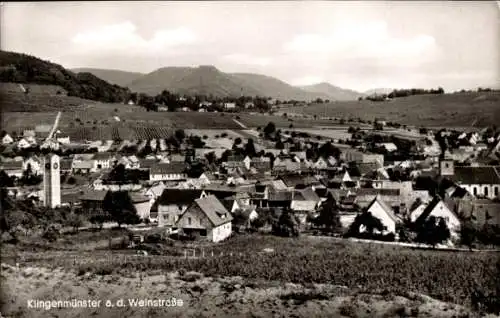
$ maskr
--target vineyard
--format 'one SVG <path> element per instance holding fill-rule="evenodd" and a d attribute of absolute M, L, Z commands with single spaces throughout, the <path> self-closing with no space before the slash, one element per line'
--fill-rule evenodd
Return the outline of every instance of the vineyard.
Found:
<path fill-rule="evenodd" d="M 169 256 L 133 257 L 129 254 L 120 252 L 110 253 L 103 250 L 87 255 L 75 253 L 73 257 L 50 257 L 50 253 L 30 254 L 24 261 L 57 267 L 61 266 L 85 272 L 120 273 L 141 271 L 160 270 L 168 272 L 182 270 L 200 272 L 208 276 L 239 276 L 250 279 L 269 280 L 306 284 L 311 283 L 326 283 L 346 286 L 363 292 L 399 295 L 404 295 L 410 292 L 421 293 L 443 301 L 471 305 L 478 294 L 486 297 L 498 294 L 500 283 L 500 265 L 497 254 L 414 250 L 403 247 L 362 244 L 346 241 L 303 237 L 295 239 L 266 236 L 238 236 L 226 242 L 215 245 L 207 243 L 193 246 L 185 245 Z M 204 250 L 206 257 L 188 258 L 180 256 L 186 248 L 195 248 L 198 256 Z M 264 249 L 273 249 L 265 253 Z"/>

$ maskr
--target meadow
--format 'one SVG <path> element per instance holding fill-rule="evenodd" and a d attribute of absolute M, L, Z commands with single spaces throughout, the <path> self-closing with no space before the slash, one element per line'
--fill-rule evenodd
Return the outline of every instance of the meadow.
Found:
<path fill-rule="evenodd" d="M 324 104 L 314 104 L 310 106 L 281 108 L 280 112 L 344 118 L 354 117 L 372 121 L 377 118 L 398 123 L 417 126 L 452 127 L 470 127 L 473 122 L 478 126 L 497 124 L 500 120 L 500 92 L 496 91 L 489 92 L 469 92 L 438 95 L 419 95 L 395 99 L 383 102 L 361 101 L 341 101 Z"/>

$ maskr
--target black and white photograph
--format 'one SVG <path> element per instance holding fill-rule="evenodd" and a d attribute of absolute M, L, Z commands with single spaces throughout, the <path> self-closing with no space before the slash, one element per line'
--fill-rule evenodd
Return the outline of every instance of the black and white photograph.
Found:
<path fill-rule="evenodd" d="M 349 318 L 435 317 L 444 318 L 500 317 L 500 1 L 6 1 L 0 3 L 0 318 L 132 318 L 136 317 Z"/>

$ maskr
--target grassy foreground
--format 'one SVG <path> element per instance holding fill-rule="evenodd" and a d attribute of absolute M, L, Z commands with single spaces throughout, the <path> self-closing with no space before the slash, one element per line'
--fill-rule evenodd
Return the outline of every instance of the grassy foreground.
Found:
<path fill-rule="evenodd" d="M 328 284 L 345 286 L 360 293 L 391 295 L 424 294 L 442 301 L 463 305 L 480 310 L 493 310 L 500 283 L 500 262 L 497 253 L 476 253 L 414 250 L 395 246 L 386 246 L 375 244 L 363 244 L 329 238 L 302 237 L 298 239 L 253 235 L 235 237 L 221 244 L 180 245 L 165 249 L 163 255 L 135 256 L 124 250 L 109 251 L 105 247 L 106 243 L 100 245 L 93 243 L 94 249 L 76 245 L 66 247 L 62 244 L 55 244 L 57 250 L 40 251 L 40 246 L 34 251 L 8 249 L 3 259 L 11 264 L 18 262 L 23 266 L 37 266 L 68 269 L 80 276 L 90 273 L 99 276 L 116 275 L 124 277 L 141 273 L 147 274 L 156 271 L 167 273 L 196 271 L 210 278 L 239 276 L 247 280 L 288 282 L 298 284 Z M 196 258 L 184 258 L 184 250 L 189 247 L 196 250 Z"/>

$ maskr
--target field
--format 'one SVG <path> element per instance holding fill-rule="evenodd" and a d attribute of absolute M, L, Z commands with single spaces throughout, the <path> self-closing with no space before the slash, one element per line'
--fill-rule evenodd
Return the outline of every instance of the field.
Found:
<path fill-rule="evenodd" d="M 477 119 L 476 126 L 483 126 L 500 123 L 500 92 L 482 92 L 480 93 L 457 93 L 441 95 L 422 95 L 399 98 L 385 102 L 357 101 L 335 102 L 327 104 L 318 104 L 305 107 L 299 107 L 281 108 L 280 112 L 343 118 L 354 117 L 372 121 L 377 118 L 409 125 L 443 127 L 469 127 Z"/>
<path fill-rule="evenodd" d="M 82 273 L 129 275 L 144 272 L 161 271 L 165 273 L 184 271 L 196 271 L 208 277 L 228 277 L 239 276 L 249 280 L 287 282 L 301 285 L 324 283 L 343 286 L 361 293 L 403 296 L 413 293 L 424 294 L 445 302 L 472 306 L 475 292 L 487 294 L 496 292 L 500 282 L 498 254 L 492 253 L 451 252 L 416 250 L 400 247 L 358 243 L 330 238 L 304 237 L 295 239 L 256 235 L 238 236 L 226 242 L 218 244 L 201 243 L 194 245 L 181 244 L 163 249 L 161 255 L 140 257 L 121 250 L 110 251 L 106 248 L 108 240 L 104 233 L 90 236 L 82 233 L 86 238 L 71 237 L 50 245 L 50 249 L 39 242 L 19 247 L 8 247 L 4 249 L 3 261 L 12 264 L 19 261 L 23 266 L 59 268 Z M 185 248 L 194 248 L 199 256 L 204 252 L 205 257 L 183 258 Z"/>

